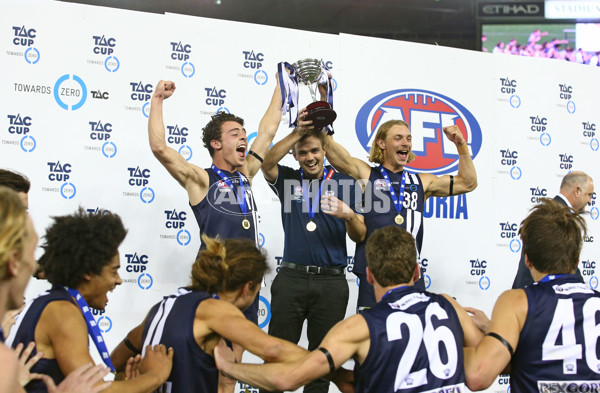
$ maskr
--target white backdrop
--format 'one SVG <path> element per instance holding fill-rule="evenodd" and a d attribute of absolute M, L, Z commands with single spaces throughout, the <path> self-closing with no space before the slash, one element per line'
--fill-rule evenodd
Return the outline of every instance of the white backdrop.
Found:
<path fill-rule="evenodd" d="M 446 152 L 439 125 L 458 123 L 468 140 L 478 174 L 479 188 L 466 196 L 432 199 L 427 203 L 422 265 L 430 291 L 451 293 L 464 305 L 482 308 L 489 314 L 498 295 L 511 286 L 522 246 L 516 233 L 520 222 L 538 197 L 556 195 L 562 177 L 571 170 L 583 170 L 599 181 L 598 154 L 596 95 L 600 87 L 600 73 L 590 67 L 538 59 L 494 55 L 435 46 L 347 35 L 332 35 L 171 14 L 160 15 L 48 1 L 4 1 L 0 7 L 1 48 L 2 126 L 0 133 L 0 167 L 18 170 L 31 178 L 30 211 L 41 235 L 53 216 L 70 213 L 80 206 L 93 211 L 105 208 L 121 215 L 130 232 L 120 248 L 123 284 L 111 296 L 105 312 L 96 315 L 111 350 L 142 319 L 151 305 L 189 280 L 189 270 L 199 246 L 199 233 L 184 191 L 153 157 L 147 142 L 148 101 L 159 78 L 176 81 L 177 91 L 164 105 L 169 144 L 194 164 L 207 168 L 211 160 L 201 143 L 201 129 L 217 110 L 226 110 L 243 117 L 251 140 L 274 89 L 276 63 L 308 57 L 322 58 L 330 67 L 335 79 L 334 105 L 338 114 L 335 137 L 357 157 L 366 158 L 374 123 L 383 118 L 405 118 L 412 125 L 413 149 L 419 158 L 411 169 L 441 174 L 455 172 L 456 152 L 452 144 Z M 259 206 L 261 239 L 273 268 L 262 291 L 260 324 L 266 329 L 269 317 L 270 286 L 284 249 L 278 201 L 259 174 L 253 187 Z M 598 212 L 595 198 L 587 219 L 589 230 L 579 267 L 592 287 L 597 288 Z M 353 274 L 346 275 L 352 290 L 347 315 L 354 314 L 357 284 Z M 47 288 L 47 282 L 32 280 L 27 291 L 28 298 Z M 507 378 L 501 378 L 488 391 L 507 392 Z M 290 132 L 285 115 L 275 141 Z M 301 90 L 301 104 L 309 102 L 308 90 Z M 296 166 L 291 156 L 282 163 Z M 349 241 L 349 256 L 354 254 L 354 245 Z"/>

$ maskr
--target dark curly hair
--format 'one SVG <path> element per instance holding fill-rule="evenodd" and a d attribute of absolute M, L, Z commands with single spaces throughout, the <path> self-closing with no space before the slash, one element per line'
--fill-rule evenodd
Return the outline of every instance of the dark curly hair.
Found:
<path fill-rule="evenodd" d="M 39 262 L 49 282 L 55 285 L 62 285 L 74 288 L 82 282 L 84 274 L 99 275 L 103 269 L 118 252 L 118 248 L 127 233 L 119 216 L 108 211 L 104 211 L 100 214 L 90 214 L 80 207 L 77 212 L 71 215 L 53 217 L 54 221 L 46 231 L 43 245 L 44 253 Z"/>
<path fill-rule="evenodd" d="M 203 129 L 202 140 L 205 147 L 209 152 L 210 156 L 213 158 L 214 150 L 210 144 L 211 140 L 221 140 L 221 125 L 225 122 L 229 121 L 233 121 L 238 123 L 243 126 L 244 124 L 244 120 L 236 115 L 224 112 L 219 112 L 213 116 L 207 125 Z"/>

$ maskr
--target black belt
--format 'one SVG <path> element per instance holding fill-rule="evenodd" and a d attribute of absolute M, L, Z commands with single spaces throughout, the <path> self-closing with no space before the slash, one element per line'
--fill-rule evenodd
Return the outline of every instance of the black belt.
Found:
<path fill-rule="evenodd" d="M 337 267 L 325 267 L 310 265 L 305 265 L 282 261 L 281 266 L 287 268 L 300 271 L 311 274 L 324 275 L 340 275 L 344 274 L 344 267 L 339 266 Z"/>

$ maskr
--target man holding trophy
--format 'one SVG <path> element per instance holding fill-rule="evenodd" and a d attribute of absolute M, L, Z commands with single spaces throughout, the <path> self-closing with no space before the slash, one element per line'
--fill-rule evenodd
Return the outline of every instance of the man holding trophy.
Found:
<path fill-rule="evenodd" d="M 304 321 L 307 321 L 308 350 L 315 350 L 329 330 L 338 322 L 344 319 L 349 294 L 349 290 L 344 271 L 347 263 L 346 232 L 354 242 L 363 240 L 366 232 L 362 218 L 351 209 L 355 181 L 348 176 L 338 173 L 330 166 L 324 166 L 325 149 L 324 144 L 325 133 L 320 130 L 336 119 L 329 103 L 322 101 L 315 101 L 306 108 L 295 114 L 290 113 L 290 124 L 297 125 L 292 132 L 272 147 L 266 155 L 261 167 L 266 180 L 280 199 L 282 220 L 285 234 L 283 261 L 271 288 L 271 307 L 272 317 L 269 324 L 269 334 L 295 343 L 299 341 Z M 290 65 L 282 62 L 279 67 L 280 83 L 282 87 L 283 106 L 292 112 L 298 108 L 298 81 L 310 86 L 324 77 L 328 82 L 328 72 L 318 59 L 305 59 Z M 329 380 L 319 379 L 305 386 L 304 392 L 328 392 Z M 300 167 L 295 169 L 278 164 L 291 150 Z M 311 94 L 315 100 L 315 92 L 311 88 Z"/>

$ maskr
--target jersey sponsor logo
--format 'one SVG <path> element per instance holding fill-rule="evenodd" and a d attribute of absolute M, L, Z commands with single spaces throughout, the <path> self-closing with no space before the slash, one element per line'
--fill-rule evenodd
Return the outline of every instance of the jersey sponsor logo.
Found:
<path fill-rule="evenodd" d="M 451 98 L 435 92 L 415 89 L 402 89 L 389 91 L 375 96 L 365 103 L 359 111 L 355 124 L 357 136 L 364 149 L 369 152 L 379 125 L 389 120 L 404 120 L 410 125 L 412 140 L 412 151 L 416 155 L 416 159 L 405 166 L 419 172 L 431 173 L 439 175 L 455 171 L 458 166 L 458 154 L 454 145 L 443 134 L 442 127 L 453 125 L 457 125 L 460 129 L 474 159 L 482 147 L 482 134 L 480 126 L 475 117 L 461 104 Z"/>
<path fill-rule="evenodd" d="M 592 294 L 594 293 L 589 287 L 584 284 L 580 283 L 566 283 L 568 284 L 557 285 L 553 285 L 554 292 L 560 295 L 569 295 L 577 293 L 586 294 Z"/>
<path fill-rule="evenodd" d="M 596 392 L 600 391 L 600 382 L 596 381 L 538 381 L 538 389 L 540 393 L 556 393 L 560 392 L 579 393 L 587 393 Z"/>
<path fill-rule="evenodd" d="M 398 300 L 392 303 L 387 303 L 392 309 L 405 311 L 412 306 L 418 303 L 427 302 L 430 300 L 430 297 L 424 294 L 420 293 L 414 293 L 405 296 Z"/>

